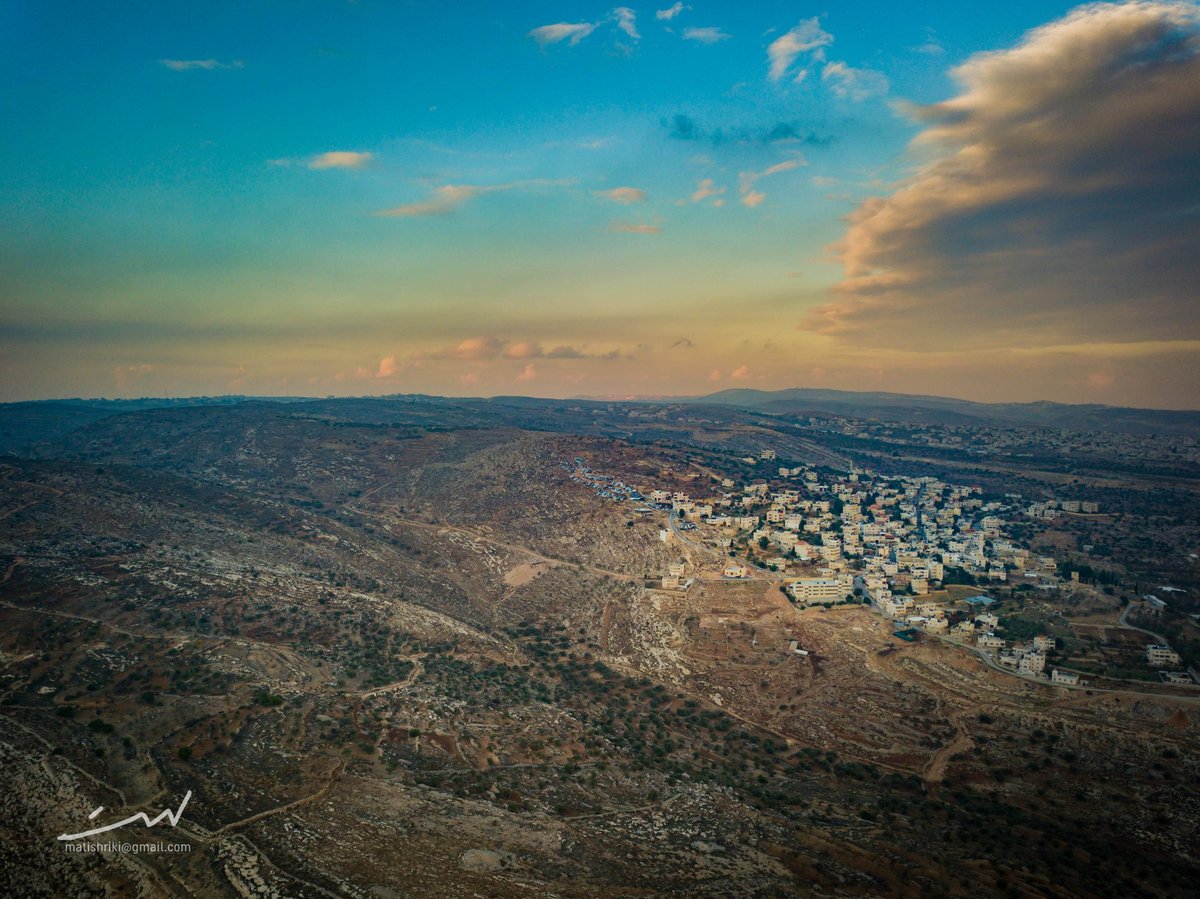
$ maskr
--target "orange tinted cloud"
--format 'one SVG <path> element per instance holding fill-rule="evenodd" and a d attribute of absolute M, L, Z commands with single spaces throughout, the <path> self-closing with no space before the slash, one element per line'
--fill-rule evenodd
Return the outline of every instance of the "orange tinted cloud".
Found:
<path fill-rule="evenodd" d="M 1164 340 L 1200 334 L 1200 308 L 1194 298 L 1200 230 L 1200 177 L 1200 24 L 1194 5 L 1148 2 L 1080 7 L 1062 19 L 1032 31 L 1014 49 L 975 56 L 953 71 L 963 90 L 947 102 L 910 110 L 926 126 L 913 146 L 929 160 L 891 194 L 866 201 L 855 210 L 837 250 L 846 271 L 835 299 L 810 315 L 805 327 L 861 344 L 914 347 L 941 345 L 1037 345 L 1084 340 Z"/>

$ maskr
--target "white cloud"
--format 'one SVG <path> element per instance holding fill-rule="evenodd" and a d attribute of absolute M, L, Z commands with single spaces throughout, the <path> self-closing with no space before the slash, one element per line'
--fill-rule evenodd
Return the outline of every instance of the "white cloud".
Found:
<path fill-rule="evenodd" d="M 194 60 L 160 59 L 160 64 L 174 71 L 233 69 L 239 69 L 244 68 L 244 62 L 240 60 L 233 60 L 227 63 L 215 59 L 214 58 Z"/>
<path fill-rule="evenodd" d="M 541 47 L 567 40 L 572 46 L 577 44 L 593 32 L 597 28 L 597 23 L 557 23 L 538 27 L 529 32 L 528 36 L 534 39 Z"/>
<path fill-rule="evenodd" d="M 373 161 L 373 154 L 369 152 L 339 151 L 330 151 L 315 156 L 308 160 L 307 166 L 311 169 L 362 169 Z"/>
<path fill-rule="evenodd" d="M 758 191 L 750 190 L 742 195 L 741 201 L 744 206 L 751 208 L 755 208 L 765 201 L 766 197 L 764 193 Z"/>
<path fill-rule="evenodd" d="M 855 69 L 838 60 L 826 64 L 822 71 L 822 81 L 829 83 L 832 90 L 838 97 L 859 102 L 872 97 L 886 94 L 891 86 L 886 76 L 879 72 L 867 69 Z"/>
<path fill-rule="evenodd" d="M 612 10 L 611 16 L 616 22 L 617 27 L 628 36 L 635 40 L 640 39 L 640 35 L 637 30 L 636 25 L 636 13 L 631 9 L 627 7 L 617 7 Z"/>
<path fill-rule="evenodd" d="M 786 75 L 798 57 L 804 53 L 813 53 L 816 58 L 821 59 L 822 48 L 833 43 L 833 36 L 820 27 L 818 19 L 814 18 L 803 21 L 775 40 L 768 46 L 769 78 L 773 81 L 779 81 Z M 802 80 L 805 73 L 801 71 L 796 80 Z"/>
<path fill-rule="evenodd" d="M 695 41 L 699 43 L 711 45 L 730 38 L 729 34 L 716 27 L 690 27 L 685 29 L 682 35 L 683 39 Z"/>
<path fill-rule="evenodd" d="M 669 8 L 656 11 L 656 19 L 663 21 L 669 21 L 673 19 L 685 10 L 692 8 L 681 2 L 676 2 Z"/>
<path fill-rule="evenodd" d="M 593 192 L 598 196 L 605 198 L 613 202 L 624 204 L 631 204 L 646 201 L 647 195 L 645 191 L 641 189 L 630 187 L 619 187 L 608 190 Z"/>

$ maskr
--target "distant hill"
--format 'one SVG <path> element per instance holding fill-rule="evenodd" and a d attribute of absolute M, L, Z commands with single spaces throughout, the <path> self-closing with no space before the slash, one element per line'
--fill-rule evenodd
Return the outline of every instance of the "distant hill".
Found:
<path fill-rule="evenodd" d="M 109 418 L 154 410 L 269 405 L 289 407 L 289 414 L 310 414 L 336 421 L 440 428 L 505 426 L 531 429 L 631 436 L 634 431 L 645 437 L 680 439 L 665 422 L 632 424 L 626 417 L 610 418 L 602 414 L 610 408 L 691 406 L 729 422 L 747 416 L 833 416 L 909 424 L 1026 427 L 1124 433 L 1134 435 L 1200 435 L 1200 412 L 1156 410 L 1043 402 L 1020 404 L 991 404 L 944 397 L 797 388 L 775 391 L 732 389 L 701 397 L 641 398 L 635 400 L 559 399 L 511 396 L 485 398 L 443 397 L 415 394 L 368 397 L 323 398 L 237 396 L 106 400 L 96 399 L 65 399 L 0 404 L 0 454 L 42 454 L 37 448 L 56 443 L 72 433 Z"/>
<path fill-rule="evenodd" d="M 160 408 L 176 408 L 202 406 L 228 406 L 248 401 L 297 402 L 295 398 L 273 398 L 234 396 L 214 397 L 110 399 L 70 399 L 0 403 L 0 454 L 17 452 L 42 442 L 55 440 L 79 428 L 115 415 Z"/>
<path fill-rule="evenodd" d="M 832 415 L 885 421 L 948 425 L 989 425 L 1103 431 L 1143 435 L 1154 434 L 1200 434 L 1200 412 L 1127 408 L 1095 404 L 1075 405 L 1049 402 L 1015 403 L 983 403 L 946 397 L 911 395 L 882 392 L 857 392 L 822 389 L 793 388 L 775 391 L 732 389 L 690 399 L 694 403 L 726 405 L 769 414 L 804 415 Z"/>

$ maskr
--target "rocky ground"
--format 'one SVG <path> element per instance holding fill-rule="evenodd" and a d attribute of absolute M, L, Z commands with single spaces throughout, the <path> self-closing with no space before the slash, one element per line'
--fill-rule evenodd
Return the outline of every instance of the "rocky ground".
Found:
<path fill-rule="evenodd" d="M 578 456 L 621 477 L 674 488 L 696 475 L 679 451 L 509 428 L 436 431 L 218 410 L 171 410 L 135 427 L 119 419 L 96 425 L 51 461 L 8 461 L 0 475 L 0 891 L 13 896 L 404 896 L 1185 895 L 1200 869 L 1199 702 L 1160 691 L 1106 693 L 1053 689 L 992 671 L 966 652 L 933 640 L 901 644 L 870 609 L 796 610 L 771 582 L 698 582 L 686 591 L 659 591 L 646 581 L 687 550 L 659 540 L 659 521 L 629 523 L 628 510 L 571 481 L 558 462 Z M 83 829 L 93 808 L 104 806 L 98 822 L 176 807 L 187 790 L 193 795 L 177 828 L 123 828 L 125 839 L 187 843 L 184 853 L 67 853 L 55 836 Z"/>

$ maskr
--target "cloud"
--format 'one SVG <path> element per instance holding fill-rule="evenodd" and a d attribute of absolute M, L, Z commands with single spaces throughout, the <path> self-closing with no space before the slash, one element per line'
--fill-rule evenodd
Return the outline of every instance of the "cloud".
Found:
<path fill-rule="evenodd" d="M 407 204 L 384 210 L 377 211 L 375 215 L 383 217 L 411 217 L 449 214 L 469 200 L 482 193 L 487 192 L 486 188 L 468 185 L 444 185 L 434 189 L 431 199 L 419 202 Z"/>
<path fill-rule="evenodd" d="M 675 114 L 666 125 L 669 136 L 675 139 L 688 141 L 700 139 L 703 135 L 693 119 L 683 114 Z"/>
<path fill-rule="evenodd" d="M 431 197 L 426 200 L 377 211 L 372 214 L 379 217 L 412 217 L 446 215 L 451 213 L 467 202 L 478 196 L 513 190 L 560 186 L 566 186 L 574 182 L 567 180 L 532 179 L 523 181 L 492 185 L 444 185 L 434 188 Z"/>
<path fill-rule="evenodd" d="M 714 180 L 709 177 L 698 182 L 697 187 L 689 199 L 694 203 L 700 202 L 709 197 L 718 196 L 725 193 L 726 187 L 716 187 Z"/>
<path fill-rule="evenodd" d="M 541 346 L 535 341 L 523 340 L 510 343 L 505 347 L 503 353 L 506 358 L 513 359 L 528 359 L 541 357 L 543 353 Z"/>
<path fill-rule="evenodd" d="M 617 203 L 624 204 L 631 204 L 646 201 L 647 195 L 645 191 L 641 189 L 630 187 L 618 187 L 609 190 L 601 191 L 594 191 L 596 195 Z"/>
<path fill-rule="evenodd" d="M 804 327 L 868 345 L 927 348 L 932 335 L 960 346 L 1073 344 L 1084 340 L 1153 341 L 1196 337 L 1200 330 L 1200 306 L 1195 301 L 1200 240 L 1200 14 L 1195 6 L 1162 2 L 1087 5 L 1029 33 L 1012 49 L 976 55 L 951 72 L 962 90 L 948 101 L 910 110 L 925 127 L 913 144 L 926 161 L 889 195 L 867 200 L 850 215 L 846 234 L 836 249 L 845 270 L 834 300 L 812 313 Z"/>
<path fill-rule="evenodd" d="M 530 339 L 509 340 L 490 335 L 480 335 L 464 339 L 454 346 L 437 351 L 416 353 L 407 361 L 412 367 L 419 368 L 427 363 L 445 360 L 460 360 L 472 362 L 483 362 L 501 359 L 528 361 L 543 359 L 557 360 L 595 359 L 606 360 L 622 358 L 620 351 L 609 351 L 601 353 L 590 353 L 570 345 L 559 345 L 546 351 L 538 341 Z"/>
<path fill-rule="evenodd" d="M 730 378 L 737 380 L 743 380 L 749 377 L 750 371 L 747 365 L 743 365 L 734 369 L 730 374 Z"/>
<path fill-rule="evenodd" d="M 119 391 L 126 391 L 144 382 L 147 377 L 160 371 L 158 365 L 147 363 L 137 364 L 113 367 L 113 376 L 116 387 Z"/>
<path fill-rule="evenodd" d="M 611 223 L 610 230 L 621 233 L 646 234 L 658 234 L 662 232 L 661 227 L 649 224 L 639 223 L 621 222 L 620 221 Z"/>
<path fill-rule="evenodd" d="M 165 67 L 174 71 L 205 70 L 240 69 L 244 68 L 244 62 L 240 60 L 232 60 L 226 63 L 210 58 L 195 60 L 160 59 L 159 63 Z"/>
<path fill-rule="evenodd" d="M 616 23 L 617 27 L 629 37 L 635 40 L 640 40 L 640 35 L 636 28 L 636 13 L 631 9 L 627 7 L 617 7 L 612 10 L 611 17 Z"/>
<path fill-rule="evenodd" d="M 765 194 L 753 189 L 754 185 L 761 179 L 798 168 L 808 164 L 801 156 L 797 155 L 758 172 L 739 172 L 739 191 L 743 205 L 753 208 L 761 204 L 765 199 Z"/>
<path fill-rule="evenodd" d="M 692 8 L 681 2 L 676 2 L 669 8 L 656 11 L 655 15 L 657 20 L 664 21 L 669 21 L 673 19 L 685 10 Z"/>
<path fill-rule="evenodd" d="M 910 47 L 910 51 L 923 55 L 930 56 L 940 56 L 945 55 L 946 51 L 933 28 L 927 27 L 924 30 L 924 39 L 922 43 L 916 46 Z"/>
<path fill-rule="evenodd" d="M 822 70 L 822 81 L 828 83 L 833 91 L 838 97 L 859 102 L 872 97 L 886 94 L 891 86 L 886 76 L 879 72 L 867 69 L 859 69 L 851 68 L 842 61 L 828 62 Z"/>
<path fill-rule="evenodd" d="M 495 358 L 500 355 L 503 348 L 503 343 L 495 337 L 475 337 L 463 340 L 455 347 L 454 354 L 457 358 L 468 360 L 475 360 Z"/>
<path fill-rule="evenodd" d="M 801 143 L 809 146 L 826 147 L 833 141 L 831 137 L 819 135 L 812 131 L 804 131 L 797 122 L 780 121 L 769 125 L 737 125 L 709 130 L 687 115 L 680 113 L 660 121 L 670 139 L 685 141 L 707 142 L 715 146 L 732 143 L 759 143 L 763 144 L 782 143 Z"/>
<path fill-rule="evenodd" d="M 519 382 L 529 382 L 537 379 L 538 373 L 534 363 L 527 363 L 521 373 L 517 376 L 516 380 Z"/>
<path fill-rule="evenodd" d="M 769 167 L 756 177 L 766 177 L 798 168 L 807 164 L 803 158 L 799 157 L 795 157 L 776 164 Z"/>
<path fill-rule="evenodd" d="M 306 163 L 310 169 L 360 169 L 366 167 L 373 159 L 373 154 L 369 152 L 337 151 L 329 151 L 313 157 Z"/>
<path fill-rule="evenodd" d="M 386 378 L 395 374 L 397 370 L 396 356 L 390 356 L 381 359 L 378 369 L 373 377 L 378 378 Z"/>
<path fill-rule="evenodd" d="M 728 39 L 732 36 L 716 27 L 689 27 L 683 31 L 682 35 L 683 39 L 709 45 L 714 44 Z"/>
<path fill-rule="evenodd" d="M 679 337 L 671 345 L 672 349 L 692 349 L 695 345 L 693 341 L 685 337 Z"/>
<path fill-rule="evenodd" d="M 787 73 L 800 54 L 813 53 L 818 60 L 822 58 L 823 48 L 833 43 L 833 36 L 821 29 L 818 18 L 814 18 L 803 21 L 775 40 L 768 46 L 767 53 L 769 65 L 768 76 L 772 81 L 780 81 Z M 808 73 L 802 69 L 795 78 L 800 81 Z"/>
<path fill-rule="evenodd" d="M 535 28 L 527 34 L 542 47 L 567 40 L 572 47 L 591 34 L 597 28 L 597 23 L 556 23 Z"/>

